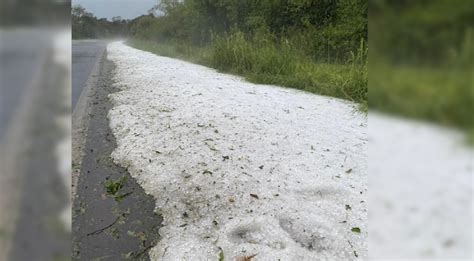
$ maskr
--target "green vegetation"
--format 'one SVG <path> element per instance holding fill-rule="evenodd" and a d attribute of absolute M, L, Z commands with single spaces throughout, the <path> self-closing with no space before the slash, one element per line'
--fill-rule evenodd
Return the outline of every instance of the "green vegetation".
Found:
<path fill-rule="evenodd" d="M 219 259 L 217 260 L 221 261 L 224 261 L 225 260 L 224 255 L 224 253 L 222 249 L 220 249 L 219 255 Z"/>
<path fill-rule="evenodd" d="M 127 176 L 124 175 L 114 180 L 108 177 L 107 177 L 105 183 L 104 181 L 104 186 L 106 191 L 108 195 L 114 197 L 115 201 L 120 201 L 127 196 L 130 195 L 130 191 L 129 193 L 124 193 L 120 192 L 124 185 L 127 180 Z"/>
<path fill-rule="evenodd" d="M 97 38 L 126 37 L 128 34 L 128 25 L 129 21 L 125 20 L 118 16 L 112 18 L 112 21 L 108 21 L 107 19 L 103 18 L 99 19 L 95 17 L 92 13 L 86 11 L 82 6 L 78 5 L 74 5 L 71 10 L 72 35 L 72 39 Z"/>
<path fill-rule="evenodd" d="M 160 10 L 163 15 L 156 17 L 152 15 L 143 16 L 130 23 L 131 39 L 128 43 L 134 47 L 166 56 L 175 57 L 206 65 L 225 72 L 242 75 L 252 82 L 280 85 L 355 101 L 367 108 L 367 2 L 362 0 L 334 1 L 289 1 L 285 0 L 269 1 L 234 0 L 230 1 L 216 0 L 201 1 L 195 0 L 175 1 L 167 0 L 156 6 L 154 10 Z"/>
<path fill-rule="evenodd" d="M 474 99 L 472 76 L 472 69 L 466 68 L 446 68 L 420 67 L 406 65 L 401 66 L 381 64 L 376 66 L 371 67 L 369 100 L 371 108 L 375 108 L 416 118 L 432 120 L 447 125 L 452 125 L 464 128 L 473 128 L 473 116 L 472 103 Z"/>
<path fill-rule="evenodd" d="M 419 119 L 428 120 L 467 131 L 474 142 L 474 119 L 472 115 L 474 100 L 473 76 L 474 44 L 474 5 L 468 0 L 422 0 L 418 1 L 394 0 L 362 0 L 328 1 L 294 0 L 164 0 L 150 10 L 150 14 L 128 21 L 117 19 L 113 22 L 103 22 L 80 8 L 73 9 L 73 37 L 99 37 L 105 35 L 127 35 L 131 46 L 165 56 L 174 57 L 205 65 L 226 72 L 241 75 L 253 82 L 279 85 L 354 101 L 360 104 L 362 110 L 372 109 Z M 369 23 L 371 34 L 368 39 L 367 24 L 368 8 L 371 12 Z M 367 58 L 370 44 L 370 63 Z M 367 78 L 370 69 L 370 82 Z"/>
<path fill-rule="evenodd" d="M 359 227 L 353 227 L 351 230 L 352 232 L 357 233 L 361 233 L 361 231 Z"/>
<path fill-rule="evenodd" d="M 457 127 L 466 130 L 474 141 L 474 120 L 473 111 L 474 97 L 473 76 L 474 46 L 473 42 L 474 24 L 474 6 L 470 0 L 436 0 L 434 1 L 369 1 L 369 7 L 371 15 L 369 20 L 371 49 L 369 66 L 370 78 L 369 104 L 370 108 L 415 118 L 433 121 L 444 125 Z"/>

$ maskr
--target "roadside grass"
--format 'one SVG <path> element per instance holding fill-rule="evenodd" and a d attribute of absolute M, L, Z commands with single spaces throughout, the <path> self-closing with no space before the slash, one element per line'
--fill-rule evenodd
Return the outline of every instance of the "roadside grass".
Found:
<path fill-rule="evenodd" d="M 129 39 L 128 44 L 135 48 L 151 52 L 159 55 L 181 59 L 215 68 L 220 71 L 243 76 L 248 80 L 255 83 L 276 85 L 298 89 L 310 92 L 344 99 L 359 103 L 363 111 L 367 106 L 367 90 L 368 78 L 366 58 L 366 48 L 362 45 L 358 53 L 351 55 L 352 59 L 346 63 L 325 63 L 315 61 L 285 41 L 279 44 L 264 39 L 259 41 L 246 39 L 243 34 L 237 32 L 230 35 L 215 37 L 211 45 L 206 47 L 198 47 L 182 44 L 166 44 L 137 39 Z"/>
<path fill-rule="evenodd" d="M 218 70 L 243 76 L 248 80 L 255 83 L 280 85 L 319 94 L 351 100 L 359 104 L 359 111 L 367 112 L 368 108 L 422 120 L 426 120 L 461 129 L 467 133 L 469 142 L 474 145 L 474 122 L 473 111 L 474 92 L 471 66 L 445 65 L 441 66 L 423 65 L 395 65 L 381 60 L 372 60 L 367 64 L 367 49 L 362 45 L 347 63 L 332 63 L 316 62 L 285 41 L 277 45 L 264 40 L 260 41 L 251 41 L 238 34 L 214 38 L 211 47 L 197 47 L 183 44 L 179 45 L 159 43 L 146 40 L 132 39 L 127 43 L 134 47 L 164 56 L 178 58 L 218 69 Z M 370 80 L 370 92 L 368 86 Z"/>
<path fill-rule="evenodd" d="M 471 67 L 467 66 L 434 66 L 394 65 L 382 62 L 370 62 L 369 68 L 370 72 L 369 108 L 422 120 L 427 120 L 465 130 L 472 145 L 474 141 L 474 118 L 473 113 L 474 91 Z"/>

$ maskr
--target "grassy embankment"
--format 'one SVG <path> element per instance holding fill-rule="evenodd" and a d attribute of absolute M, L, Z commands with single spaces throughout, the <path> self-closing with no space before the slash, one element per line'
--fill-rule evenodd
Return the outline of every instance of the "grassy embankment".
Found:
<path fill-rule="evenodd" d="M 161 11 L 159 15 L 142 16 L 130 22 L 130 46 L 171 57 L 179 58 L 212 67 L 220 71 L 243 76 L 251 82 L 278 85 L 349 100 L 359 104 L 362 109 L 367 110 L 367 3 L 363 0 L 337 1 L 274 1 L 214 0 L 204 1 L 186 0 L 182 1 L 164 0 L 153 9 Z"/>
<path fill-rule="evenodd" d="M 474 7 L 469 0 L 455 0 L 456 4 L 447 0 L 435 0 L 428 3 L 410 2 L 395 2 L 388 4 L 382 1 L 376 2 L 370 7 L 372 15 L 370 19 L 370 38 L 371 53 L 369 57 L 369 108 L 407 117 L 434 122 L 441 125 L 459 129 L 467 134 L 467 138 L 474 145 L 474 52 L 472 19 L 474 12 Z"/>
<path fill-rule="evenodd" d="M 134 39 L 129 40 L 128 44 L 134 47 L 164 56 L 182 59 L 215 68 L 221 71 L 244 76 L 248 80 L 255 83 L 271 84 L 298 89 L 314 93 L 346 99 L 360 104 L 360 109 L 367 111 L 367 70 L 366 57 L 367 49 L 362 41 L 359 51 L 352 55 L 352 59 L 346 63 L 319 63 L 300 53 L 287 42 L 276 44 L 267 41 L 259 43 L 245 38 L 243 34 L 237 32 L 230 35 L 215 38 L 209 47 L 194 47 L 190 45 L 177 45 L 154 42 L 146 40 Z"/>
<path fill-rule="evenodd" d="M 349 63 L 342 64 L 318 63 L 294 51 L 290 47 L 262 46 L 253 44 L 238 34 L 227 38 L 219 38 L 212 46 L 201 48 L 185 45 L 164 44 L 145 40 L 131 39 L 127 43 L 136 48 L 152 52 L 164 56 L 177 58 L 212 67 L 222 71 L 242 75 L 251 82 L 278 85 L 295 88 L 314 93 L 337 97 L 360 103 L 360 110 L 367 111 L 367 91 L 371 108 L 382 111 L 412 118 L 437 122 L 443 125 L 456 127 L 466 131 L 470 142 L 474 142 L 473 106 L 474 96 L 472 67 L 448 66 L 441 67 L 431 66 L 420 66 L 394 65 L 390 63 L 376 60 L 368 64 L 364 59 L 367 49 L 363 46 Z M 370 68 L 370 90 L 367 89 L 368 79 L 368 68 Z"/>
<path fill-rule="evenodd" d="M 474 120 L 473 107 L 474 95 L 472 67 L 458 68 L 454 68 L 446 67 L 442 68 L 436 67 L 381 64 L 377 64 L 369 65 L 370 75 L 370 81 L 369 102 L 370 108 L 374 108 L 378 110 L 417 119 L 433 121 L 443 125 L 459 128 L 466 131 L 472 143 L 474 140 Z"/>

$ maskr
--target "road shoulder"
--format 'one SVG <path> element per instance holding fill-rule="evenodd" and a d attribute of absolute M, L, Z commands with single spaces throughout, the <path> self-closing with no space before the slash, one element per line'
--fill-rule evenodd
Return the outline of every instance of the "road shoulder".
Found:
<path fill-rule="evenodd" d="M 112 84 L 113 63 L 107 60 L 105 54 L 101 60 L 100 68 L 94 83 L 88 93 L 87 112 L 83 115 L 86 128 L 82 130 L 82 148 L 78 170 L 76 192 L 73 204 L 73 260 L 91 260 L 105 258 L 112 260 L 131 258 L 141 260 L 148 260 L 148 250 L 155 245 L 158 239 L 158 230 L 161 225 L 161 217 L 155 213 L 155 202 L 152 196 L 147 195 L 138 183 L 131 177 L 126 168 L 119 167 L 112 160 L 110 155 L 117 145 L 110 129 L 107 115 L 112 105 L 108 98 L 109 94 L 118 91 Z"/>
<path fill-rule="evenodd" d="M 92 107 L 91 104 L 91 100 L 94 90 L 97 86 L 101 69 L 106 58 L 106 49 L 99 56 L 86 83 L 72 115 L 72 167 L 71 165 L 72 173 L 72 181 L 71 194 L 73 201 L 76 194 L 76 188 L 80 173 L 80 168 L 84 152 L 83 152 L 87 135 L 89 124 Z"/>

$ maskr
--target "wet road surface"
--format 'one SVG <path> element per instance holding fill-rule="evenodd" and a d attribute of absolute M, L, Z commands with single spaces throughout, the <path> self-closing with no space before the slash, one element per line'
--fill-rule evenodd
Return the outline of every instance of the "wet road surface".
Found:
<path fill-rule="evenodd" d="M 7 260 L 62 260 L 70 255 L 70 231 L 60 219 L 60 213 L 67 206 L 69 193 L 59 173 L 56 146 L 66 135 L 66 131 L 57 124 L 59 118 L 71 110 L 64 100 L 64 93 L 70 86 L 66 85 L 69 68 L 56 60 L 56 44 L 58 35 L 67 34 L 67 29 L 16 28 L 9 31 L 2 31 L 0 49 L 1 60 L 0 117 L 0 157 L 7 160 L 0 163 L 0 167 L 9 166 L 6 170 L 0 168 L 1 183 L 0 197 L 9 199 L 8 209 L 0 204 L 0 210 L 7 214 L 5 228 L 8 232 L 3 239 L 7 246 L 0 255 L 0 259 Z"/>
<path fill-rule="evenodd" d="M 6 30 L 0 32 L 1 43 L 0 46 L 0 141 L 8 128 L 15 113 L 22 104 L 22 97 L 27 94 L 25 90 L 29 87 L 35 84 L 35 80 L 45 63 L 45 57 L 51 44 L 52 32 L 48 30 L 32 29 L 22 29 L 18 30 Z M 31 39 L 35 39 L 34 43 Z"/>
<path fill-rule="evenodd" d="M 105 49 L 108 41 L 102 40 L 74 40 L 72 44 L 72 101 L 71 99 L 72 110 L 74 110 L 84 87 L 93 69 L 96 64 L 99 57 L 101 56 Z"/>
<path fill-rule="evenodd" d="M 86 141 L 78 181 L 76 195 L 73 204 L 73 260 L 121 260 L 125 259 L 142 260 L 148 260 L 148 250 L 155 245 L 158 239 L 158 230 L 161 224 L 161 217 L 154 212 L 155 206 L 153 197 L 145 194 L 144 190 L 130 175 L 125 168 L 115 165 L 110 155 L 117 145 L 110 128 L 107 114 L 112 105 L 107 98 L 108 94 L 118 91 L 111 83 L 113 64 L 109 61 L 102 59 L 96 85 L 92 86 L 92 95 L 88 104 L 91 108 Z"/>

